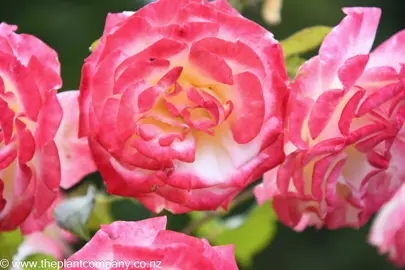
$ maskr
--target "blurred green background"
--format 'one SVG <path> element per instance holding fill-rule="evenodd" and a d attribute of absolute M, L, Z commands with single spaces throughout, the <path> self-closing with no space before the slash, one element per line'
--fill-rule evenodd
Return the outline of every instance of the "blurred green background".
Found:
<path fill-rule="evenodd" d="M 88 56 L 90 44 L 102 34 L 106 13 L 135 10 L 145 4 L 140 0 L 18 0 L 9 1 L 1 0 L 0 21 L 18 25 L 21 32 L 32 34 L 43 40 L 58 52 L 62 66 L 63 90 L 78 88 L 82 63 L 84 58 Z M 255 257 L 253 269 L 299 270 L 357 270 L 362 269 L 375 270 L 394 269 L 384 257 L 378 256 L 377 250 L 367 244 L 368 225 L 359 231 L 346 229 L 332 231 L 308 229 L 303 233 L 296 233 L 278 223 L 276 235 L 271 245 Z M 377 35 L 376 44 L 380 43 L 393 34 L 405 27 L 404 15 L 405 5 L 405 0 L 284 0 L 284 5 L 282 11 L 282 23 L 277 26 L 266 25 L 261 17 L 260 5 L 250 7 L 244 10 L 245 16 L 261 24 L 274 33 L 277 39 L 283 39 L 304 27 L 315 25 L 335 25 L 343 18 L 342 7 L 347 6 L 377 6 L 383 9 L 382 19 Z M 124 203 L 114 206 L 116 218 L 127 220 L 145 218 L 145 212 L 137 214 L 133 203 Z M 183 216 L 178 217 L 170 217 L 171 229 L 180 228 L 188 220 Z"/>

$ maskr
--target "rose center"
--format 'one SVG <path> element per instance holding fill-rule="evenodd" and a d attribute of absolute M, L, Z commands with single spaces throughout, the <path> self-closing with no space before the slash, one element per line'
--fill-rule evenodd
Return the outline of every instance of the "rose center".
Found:
<path fill-rule="evenodd" d="M 232 111 L 233 106 L 231 101 L 226 99 L 221 91 L 222 90 L 220 85 L 202 83 L 199 78 L 190 76 L 182 71 L 178 77 L 173 79 L 168 84 L 164 77 L 156 84 L 155 88 L 163 88 L 156 99 L 153 107 L 142 115 L 138 122 L 142 136 L 149 139 L 157 134 L 158 130 L 165 132 L 167 138 L 163 144 L 170 144 L 174 138 L 183 139 L 189 131 L 193 131 L 203 132 L 210 135 L 214 135 L 216 127 L 228 119 Z M 147 104 L 153 93 L 146 93 L 154 91 L 153 87 L 140 94 L 140 104 Z"/>

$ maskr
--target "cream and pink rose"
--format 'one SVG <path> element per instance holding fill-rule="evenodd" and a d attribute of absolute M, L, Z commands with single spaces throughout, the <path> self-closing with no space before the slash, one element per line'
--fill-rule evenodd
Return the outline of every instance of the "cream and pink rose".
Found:
<path fill-rule="evenodd" d="M 9 231 L 20 227 L 24 234 L 42 230 L 52 221 L 52 210 L 57 197 L 61 180 L 64 187 L 70 187 L 86 174 L 96 169 L 91 159 L 86 140 L 78 138 L 78 91 L 73 91 L 57 95 L 57 90 L 61 87 L 60 66 L 56 52 L 34 36 L 25 34 L 16 34 L 16 26 L 0 23 L 0 231 Z"/>
<path fill-rule="evenodd" d="M 246 186 L 256 180 L 266 171 L 281 163 L 284 159 L 282 131 L 283 123 L 283 107 L 288 81 L 280 45 L 267 30 L 243 17 L 224 0 L 209 1 L 195 0 L 161 0 L 150 4 L 134 13 L 128 12 L 108 15 L 103 35 L 91 56 L 86 59 L 83 67 L 80 91 L 80 136 L 87 136 L 97 166 L 101 173 L 110 193 L 123 196 L 135 197 L 153 211 L 158 212 L 165 208 L 175 213 L 181 213 L 194 210 L 213 210 L 221 206 L 226 207 L 231 199 Z"/>
<path fill-rule="evenodd" d="M 61 86 L 62 82 L 59 74 L 60 68 L 56 52 L 34 36 L 13 33 L 18 27 L 1 23 L 0 28 L 0 177 L 0 230 L 12 230 L 20 226 L 25 233 L 43 229 L 49 223 L 48 209 L 56 199 L 60 181 L 60 165 L 58 153 L 54 138 L 62 118 L 62 109 L 56 97 L 57 91 Z"/>
<path fill-rule="evenodd" d="M 287 157 L 281 166 L 265 174 L 263 184 L 256 188 L 256 197 L 261 204 L 267 199 L 272 198 L 273 207 L 281 221 L 297 230 L 302 230 L 311 225 L 330 228 L 352 227 L 357 228 L 365 224 L 374 213 L 392 196 L 405 180 L 405 167 L 403 161 L 404 146 L 398 143 L 400 131 L 403 126 L 405 118 L 405 30 L 396 34 L 370 53 L 381 14 L 379 8 L 345 8 L 346 17 L 328 35 L 321 46 L 318 55 L 308 61 L 301 67 L 293 84 L 286 114 L 286 140 L 285 149 Z"/>

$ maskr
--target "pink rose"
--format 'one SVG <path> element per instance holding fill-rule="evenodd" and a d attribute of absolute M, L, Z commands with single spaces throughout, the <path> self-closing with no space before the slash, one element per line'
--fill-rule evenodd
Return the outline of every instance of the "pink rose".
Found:
<path fill-rule="evenodd" d="M 80 136 L 87 136 L 96 164 L 104 179 L 109 193 L 136 198 L 152 211 L 158 212 L 165 208 L 174 213 L 181 213 L 193 210 L 214 210 L 221 206 L 226 207 L 231 199 L 246 186 L 257 179 L 266 171 L 281 163 L 284 159 L 282 134 L 283 118 L 282 112 L 283 100 L 287 92 L 287 77 L 280 45 L 267 30 L 243 17 L 224 0 L 209 2 L 201 0 L 161 0 L 150 4 L 134 13 L 109 14 L 102 38 L 91 56 L 86 59 L 82 72 L 82 80 L 80 90 Z"/>
<path fill-rule="evenodd" d="M 324 225 L 331 229 L 343 227 L 360 227 L 388 200 L 403 182 L 405 169 L 401 155 L 394 143 L 405 120 L 405 68 L 405 31 L 396 34 L 370 54 L 381 12 L 379 8 L 345 8 L 346 17 L 331 32 L 324 40 L 318 55 L 306 62 L 301 68 L 293 85 L 287 110 L 287 131 L 288 140 L 285 146 L 287 156 L 282 166 L 265 174 L 263 184 L 256 189 L 256 197 L 260 203 L 269 198 L 273 198 L 273 206 L 281 221 L 297 230 L 302 230 L 311 224 L 319 228 Z"/>
<path fill-rule="evenodd" d="M 70 187 L 88 173 L 95 170 L 95 166 L 90 159 L 90 155 L 86 139 L 78 139 L 78 91 L 65 93 L 57 95 L 57 89 L 61 88 L 60 66 L 56 52 L 34 36 L 13 33 L 18 27 L 1 23 L 0 28 L 0 231 L 9 231 L 20 227 L 24 234 L 32 233 L 44 229 L 52 220 L 52 212 L 58 193 L 61 180 L 64 187 Z M 61 121 L 63 126 L 58 131 Z M 61 165 L 59 157 L 63 158 Z"/>
<path fill-rule="evenodd" d="M 374 222 L 372 226 L 370 237 L 369 239 L 370 243 L 378 248 L 381 254 L 388 253 L 390 260 L 397 266 L 401 268 L 405 266 L 405 216 L 404 212 L 405 202 L 405 184 L 402 184 L 401 188 L 397 191 L 392 199 L 383 206 Z"/>
<path fill-rule="evenodd" d="M 136 267 L 135 262 L 144 269 L 174 269 L 213 270 L 229 270 L 238 269 L 234 258 L 232 245 L 212 247 L 205 239 L 200 239 L 172 231 L 165 230 L 166 224 L 166 216 L 134 222 L 127 222 L 119 221 L 115 222 L 110 225 L 103 225 L 90 241 L 80 250 L 69 258 L 65 265 L 66 269 L 99 269 L 104 268 L 102 264 L 95 264 L 100 261 L 112 263 L 131 263 L 127 269 L 131 269 Z M 86 266 L 77 265 L 79 261 L 92 263 Z M 115 266 L 116 269 L 125 269 L 126 267 Z"/>
<path fill-rule="evenodd" d="M 47 210 L 53 203 L 57 196 L 60 180 L 60 166 L 58 153 L 54 139 L 62 117 L 62 109 L 56 97 L 57 89 L 61 87 L 60 68 L 56 52 L 34 36 L 13 33 L 18 27 L 1 23 L 0 28 L 0 167 L 0 231 L 12 230 L 20 226 L 24 234 L 43 229 L 50 222 Z"/>

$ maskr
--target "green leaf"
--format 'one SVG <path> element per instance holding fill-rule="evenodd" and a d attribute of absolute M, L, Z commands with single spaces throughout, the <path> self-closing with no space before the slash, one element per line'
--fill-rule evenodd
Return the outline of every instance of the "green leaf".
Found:
<path fill-rule="evenodd" d="M 318 47 L 326 36 L 331 30 L 331 27 L 323 26 L 312 26 L 314 27 L 309 27 L 301 30 L 297 32 L 291 36 L 281 42 L 283 49 L 285 58 L 295 55 L 305 53 L 314 49 Z"/>
<path fill-rule="evenodd" d="M 303 58 L 297 55 L 292 55 L 294 56 L 291 56 L 286 59 L 285 58 L 287 72 L 290 79 L 292 80 L 296 75 L 299 68 L 303 65 L 306 60 L 306 59 Z"/>
<path fill-rule="evenodd" d="M 269 202 L 261 206 L 256 206 L 246 215 L 241 215 L 229 218 L 225 221 L 218 218 L 212 219 L 197 228 L 195 232 L 197 236 L 207 238 L 211 244 L 220 245 L 234 244 L 235 250 L 235 255 L 240 264 L 246 267 L 250 266 L 255 255 L 269 245 L 275 233 L 276 227 L 276 217 Z M 191 216 L 193 220 L 197 220 L 208 213 L 192 212 Z"/>
<path fill-rule="evenodd" d="M 89 231 L 87 227 L 88 222 L 95 205 L 95 201 L 96 191 L 94 186 L 89 186 L 87 194 L 83 196 L 65 199 L 63 202 L 56 206 L 54 212 L 54 216 L 57 224 L 62 228 L 69 231 L 86 240 L 90 239 Z"/>
<path fill-rule="evenodd" d="M 227 230 L 227 228 L 221 219 L 217 217 L 218 218 L 211 219 L 200 226 L 196 228 L 195 233 L 196 235 L 204 237 L 211 241 L 215 241 L 216 237 L 221 234 Z M 199 220 L 209 213 L 210 212 L 192 212 L 188 214 L 190 214 L 192 221 Z"/>
<path fill-rule="evenodd" d="M 17 251 L 19 246 L 23 241 L 23 237 L 19 229 L 14 231 L 1 233 L 0 234 L 0 259 L 5 259 L 11 262 L 12 258 Z"/>
<path fill-rule="evenodd" d="M 275 234 L 276 226 L 276 217 L 269 202 L 261 206 L 256 206 L 248 216 L 245 221 L 241 226 L 234 229 L 224 231 L 223 233 L 219 235 L 216 241 L 218 245 L 233 244 L 235 245 L 235 255 L 240 263 L 246 266 L 251 265 L 254 254 L 255 255 L 265 248 L 270 242 Z"/>
<path fill-rule="evenodd" d="M 115 199 L 103 194 L 98 194 L 95 198 L 95 204 L 94 209 L 89 219 L 87 226 L 90 230 L 92 230 L 96 231 L 100 229 L 100 225 L 103 224 L 109 224 L 113 222 L 114 220 L 111 215 L 111 205 L 112 203 Z"/>
<path fill-rule="evenodd" d="M 28 256 L 27 256 L 21 264 L 25 270 L 34 270 L 38 269 L 53 270 L 57 269 L 57 270 L 61 269 L 62 265 L 63 267 L 62 262 L 58 262 L 53 256 L 40 253 L 36 253 Z"/>

